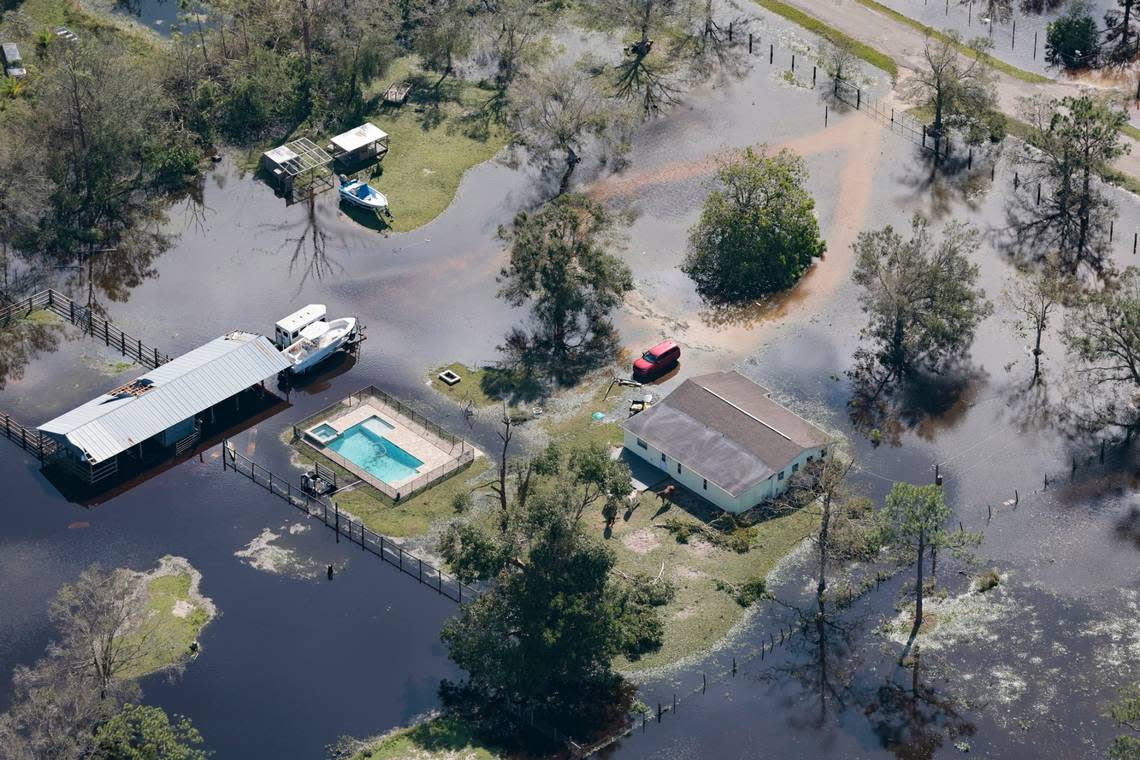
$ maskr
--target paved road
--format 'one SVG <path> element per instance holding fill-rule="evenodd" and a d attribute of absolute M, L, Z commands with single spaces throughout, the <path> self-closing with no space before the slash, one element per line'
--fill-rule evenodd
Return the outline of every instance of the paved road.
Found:
<path fill-rule="evenodd" d="M 854 0 L 784 0 L 790 4 L 890 56 L 900 67 L 899 78 L 903 81 L 921 63 L 926 37 L 919 31 L 888 16 L 860 4 Z M 1040 95 L 1057 98 L 1078 93 L 1088 85 L 1071 81 L 1057 80 L 1046 83 L 1028 83 L 998 71 L 998 99 L 1001 110 L 1008 114 L 1017 115 L 1019 111 L 1019 102 L 1024 98 Z M 1140 143 L 1124 135 L 1124 141 L 1132 146 L 1131 153 L 1120 158 L 1115 164 L 1118 169 L 1140 180 Z"/>

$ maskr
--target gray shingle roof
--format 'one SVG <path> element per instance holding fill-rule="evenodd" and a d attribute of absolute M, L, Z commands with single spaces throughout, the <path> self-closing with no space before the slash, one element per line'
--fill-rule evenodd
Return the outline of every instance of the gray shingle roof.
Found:
<path fill-rule="evenodd" d="M 134 383 L 151 386 L 139 395 L 123 394 L 119 396 L 104 394 L 38 427 L 41 432 L 64 437 L 93 463 L 104 461 L 289 367 L 290 363 L 265 337 L 251 333 L 235 332 L 216 339 L 168 362 L 137 379 Z"/>
<path fill-rule="evenodd" d="M 733 496 L 737 496 L 786 467 L 807 448 L 821 447 L 831 442 L 830 437 L 816 426 L 770 399 L 768 390 L 735 371 L 698 376 L 687 380 L 660 402 L 626 421 L 623 427 L 667 456 L 712 482 Z"/>

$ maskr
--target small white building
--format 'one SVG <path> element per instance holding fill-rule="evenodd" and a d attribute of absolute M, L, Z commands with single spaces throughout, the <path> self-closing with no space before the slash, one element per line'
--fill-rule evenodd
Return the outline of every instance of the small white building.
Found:
<path fill-rule="evenodd" d="M 770 399 L 770 391 L 735 371 L 708 374 L 688 379 L 659 403 L 623 422 L 625 449 L 656 467 L 681 484 L 726 511 L 738 514 L 786 490 L 791 476 L 808 463 L 825 457 L 834 441 L 821 429 Z"/>

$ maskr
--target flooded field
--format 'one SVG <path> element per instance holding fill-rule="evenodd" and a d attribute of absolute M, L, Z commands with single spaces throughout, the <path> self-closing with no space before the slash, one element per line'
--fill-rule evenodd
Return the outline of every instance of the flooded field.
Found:
<path fill-rule="evenodd" d="M 608 757 L 935 757 L 965 752 L 990 757 L 1101 757 L 1113 731 L 1105 712 L 1117 688 L 1140 677 L 1140 553 L 1134 537 L 1119 529 L 1134 501 L 1133 463 L 1117 454 L 1100 464 L 1090 443 L 1070 442 L 1034 420 L 1024 401 L 1030 359 L 997 310 L 980 328 L 969 367 L 948 399 L 920 398 L 894 441 L 875 447 L 849 421 L 847 370 L 863 319 L 849 278 L 855 234 L 888 223 L 903 227 L 916 209 L 940 222 L 965 217 L 987 231 L 1002 227 L 1012 168 L 1003 158 L 990 185 L 988 164 L 979 161 L 978 178 L 933 182 L 917 148 L 864 114 L 837 109 L 809 87 L 785 81 L 782 67 L 757 56 L 743 80 L 698 94 L 636 136 L 626 170 L 612 176 L 587 163 L 575 175 L 582 189 L 630 215 L 622 253 L 634 272 L 636 290 L 617 322 L 628 348 L 668 335 L 686 346 L 684 367 L 662 390 L 700 370 L 735 367 L 774 390 L 781 401 L 849 440 L 859 466 L 858 482 L 878 500 L 897 478 L 925 484 L 938 463 L 958 522 L 985 533 L 980 563 L 1002 573 L 1002 585 L 986 595 L 969 595 L 971 569 L 947 558 L 940 572 L 948 620 L 925 645 L 918 670 L 901 670 L 889 628 L 907 573 L 888 579 L 834 616 L 840 635 L 824 644 L 797 632 L 795 607 L 809 604 L 805 557 L 788 560 L 775 582 L 779 604 L 765 604 L 712 655 L 645 679 L 638 697 L 647 705 L 679 705 L 605 750 Z M 11 669 L 40 657 L 50 637 L 46 603 L 89 562 L 146 569 L 167 553 L 185 557 L 203 574 L 202 590 L 221 611 L 204 633 L 202 654 L 173 682 L 155 676 L 144 683 L 146 700 L 192 719 L 218 758 L 317 757 L 339 734 L 379 734 L 437 705 L 439 680 L 456 675 L 437 637 L 454 604 L 318 526 L 294 530 L 298 513 L 246 480 L 221 471 L 218 446 L 87 507 L 66 502 L 21 450 L 1 441 L 0 472 L 8 494 L 0 506 L 0 708 L 10 700 Z M 288 395 L 288 407 L 233 437 L 238 450 L 279 473 L 296 474 L 281 436 L 290 424 L 369 384 L 385 389 L 486 450 L 496 445 L 496 430 L 425 387 L 428 368 L 493 360 L 503 333 L 521 317 L 493 295 L 503 256 L 496 228 L 543 199 L 549 188 L 532 173 L 491 161 L 468 172 L 451 207 L 435 221 L 412 233 L 385 235 L 360 226 L 340 210 L 331 192 L 290 207 L 227 159 L 206 177 L 200 199 L 170 209 L 170 247 L 153 261 L 153 273 L 117 301 L 99 300 L 116 325 L 173 355 L 234 329 L 271 333 L 274 321 L 307 302 L 326 303 L 331 317 L 355 315 L 368 329 L 362 352 Z M 697 218 L 718 150 L 762 142 L 804 155 L 829 252 L 789 297 L 742 312 L 709 311 L 677 267 L 687 230 Z M 138 372 L 92 339 L 66 334 L 58 350 L 39 356 L 0 392 L 0 407 L 36 424 Z M 1119 192 L 1118 261 L 1130 265 L 1132 233 L 1140 228 L 1140 204 Z M 978 253 L 983 285 L 994 301 L 1013 269 L 989 243 Z M 756 26 L 784 57 L 815 46 L 767 17 Z M 1054 345 L 1046 352 L 1050 388 L 1059 387 L 1062 352 Z M 336 565 L 334 581 L 311 569 Z M 760 647 L 785 638 L 762 658 Z"/>

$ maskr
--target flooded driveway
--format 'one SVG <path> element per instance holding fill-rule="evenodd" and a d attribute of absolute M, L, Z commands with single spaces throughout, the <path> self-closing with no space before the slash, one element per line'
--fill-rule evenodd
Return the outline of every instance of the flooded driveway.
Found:
<path fill-rule="evenodd" d="M 1117 529 L 1134 501 L 1129 462 L 1105 461 L 1032 421 L 1023 401 L 1028 357 L 997 311 L 981 328 L 959 390 L 942 406 L 927 397 L 899 432 L 897 445 L 872 446 L 847 420 L 848 368 L 863 320 L 850 283 L 851 244 L 860 229 L 906 224 L 913 210 L 1000 227 L 1011 167 L 1000 164 L 995 184 L 931 185 L 916 148 L 862 113 L 836 112 L 814 90 L 785 81 L 782 64 L 757 55 L 751 72 L 740 82 L 695 94 L 667 118 L 647 126 L 635 140 L 628 170 L 613 178 L 580 169 L 582 188 L 631 215 L 622 253 L 635 272 L 636 292 L 618 321 L 627 345 L 637 348 L 668 334 L 686 346 L 686 364 L 663 390 L 695 371 L 738 366 L 795 409 L 850 440 L 859 464 L 858 482 L 878 499 L 896 478 L 929 483 L 938 464 L 958 521 L 985 534 L 980 565 L 996 567 L 1007 578 L 984 611 L 961 604 L 973 622 L 924 656 L 919 674 L 896 668 L 897 646 L 876 629 L 892 616 L 906 574 L 888 580 L 836 616 L 845 632 L 821 660 L 819 644 L 796 632 L 759 659 L 761 648 L 799 625 L 784 605 L 764 605 L 716 654 L 644 682 L 640 699 L 652 706 L 680 697 L 678 710 L 606 750 L 614 757 L 930 757 L 969 752 L 994 757 L 1096 757 L 1113 732 L 1103 714 L 1117 687 L 1138 677 L 1140 564 L 1136 543 Z M 65 502 L 23 453 L 5 443 L 0 470 L 8 495 L 0 504 L 0 704 L 10 699 L 10 671 L 42 654 L 50 635 L 46 606 L 57 589 L 90 562 L 146 568 L 164 554 L 185 555 L 203 574 L 203 592 L 216 601 L 222 616 L 205 630 L 202 654 L 173 682 L 151 677 L 144 685 L 147 700 L 191 717 L 219 758 L 316 757 L 339 735 L 380 733 L 436 705 L 439 679 L 457 676 L 438 641 L 438 630 L 455 605 L 319 528 L 290 533 L 299 517 L 280 500 L 220 468 L 217 447 L 88 508 Z M 370 383 L 380 386 L 486 449 L 496 442 L 495 432 L 426 388 L 426 371 L 456 361 L 472 364 L 494 359 L 501 336 L 521 316 L 493 296 L 503 255 L 496 228 L 544 197 L 545 187 L 533 174 L 490 162 L 468 172 L 449 211 L 419 231 L 389 236 L 359 226 L 339 210 L 332 192 L 289 207 L 227 159 L 206 177 L 201 201 L 171 208 L 172 245 L 124 302 L 102 302 L 113 322 L 173 355 L 234 329 L 270 333 L 275 320 L 309 302 L 326 303 L 331 317 L 354 315 L 368 328 L 362 354 L 289 395 L 289 408 L 234 437 L 237 449 L 280 473 L 292 472 L 281 434 L 295 421 Z M 762 143 L 797 150 L 806 158 L 829 253 L 798 289 L 782 300 L 737 312 L 708 311 L 677 267 L 687 230 L 696 219 L 718 150 Z M 0 406 L 35 424 L 134 373 L 89 341 L 38 359 L 0 393 Z M 268 528 L 302 561 L 341 568 L 333 582 L 268 573 L 235 556 Z M 805 567 L 791 561 L 775 584 L 783 603 L 806 605 Z M 771 19 L 758 29 L 784 58 L 814 46 Z M 1117 255 L 1131 264 L 1130 237 L 1140 223 L 1136 199 L 1122 194 Z M 978 260 L 991 299 L 1012 271 L 993 247 L 984 246 Z M 961 595 L 973 569 L 948 561 L 941 578 L 953 596 Z M 842 685 L 820 702 L 819 662 L 829 662 Z M 1049 346 L 1049 377 L 1060 379 L 1060 351 Z"/>

